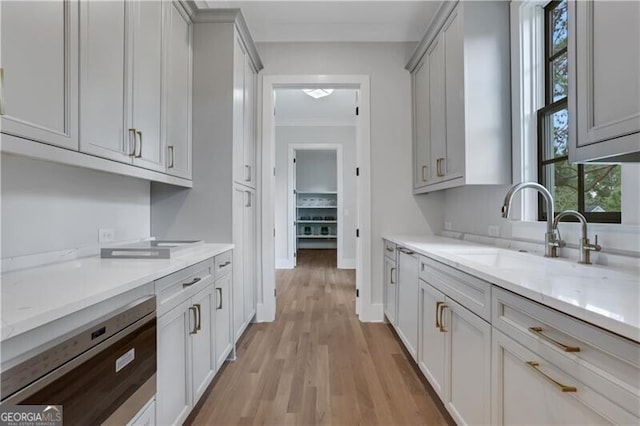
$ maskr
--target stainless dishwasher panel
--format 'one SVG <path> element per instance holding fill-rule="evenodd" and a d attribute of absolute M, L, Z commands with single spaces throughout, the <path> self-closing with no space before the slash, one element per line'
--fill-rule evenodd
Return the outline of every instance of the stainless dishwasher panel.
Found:
<path fill-rule="evenodd" d="M 156 393 L 156 296 L 148 296 L 116 311 L 97 324 L 89 328 L 82 328 L 60 343 L 31 357 L 2 373 L 2 404 L 41 405 L 63 405 L 63 423 L 83 425 L 107 423 L 118 424 L 128 422 Z"/>

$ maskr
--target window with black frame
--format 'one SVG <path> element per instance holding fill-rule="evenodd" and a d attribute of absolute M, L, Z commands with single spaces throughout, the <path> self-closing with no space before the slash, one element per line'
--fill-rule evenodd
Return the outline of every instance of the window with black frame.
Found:
<path fill-rule="evenodd" d="M 567 105 L 568 83 L 568 54 L 567 49 L 568 27 L 567 0 L 550 2 L 544 9 L 545 59 L 545 104 L 538 112 L 538 179 L 554 196 L 556 212 L 570 209 L 580 211 L 590 222 L 621 223 L 621 166 L 614 164 L 570 164 L 568 160 L 568 123 L 569 117 Z M 546 220 L 546 212 L 545 203 L 538 201 L 538 220 Z"/>

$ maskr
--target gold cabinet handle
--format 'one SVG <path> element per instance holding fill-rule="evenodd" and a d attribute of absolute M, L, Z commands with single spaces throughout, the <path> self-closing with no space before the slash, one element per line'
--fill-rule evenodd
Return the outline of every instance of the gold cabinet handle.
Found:
<path fill-rule="evenodd" d="M 2 67 L 0 67 L 0 115 L 5 115 L 4 102 L 4 90 L 3 92 L 4 84 L 4 71 Z"/>
<path fill-rule="evenodd" d="M 252 169 L 250 165 L 245 165 L 245 169 L 247 172 L 245 180 L 247 182 L 251 182 L 252 178 Z"/>
<path fill-rule="evenodd" d="M 135 156 L 136 150 L 136 142 L 137 144 L 136 137 L 136 129 L 134 128 L 130 128 L 128 129 L 129 135 L 129 149 L 128 156 L 133 157 Z M 131 137 L 133 134 L 133 142 L 132 144 L 132 139 Z"/>
<path fill-rule="evenodd" d="M 562 392 L 577 392 L 576 387 L 564 385 L 553 379 L 539 369 L 539 363 L 535 361 L 528 361 L 526 362 L 534 371 L 556 387 Z"/>
<path fill-rule="evenodd" d="M 444 327 L 444 323 L 443 319 L 444 315 L 444 310 L 448 308 L 448 304 L 447 306 L 444 302 L 441 302 L 440 308 L 439 323 L 439 331 L 442 332 L 447 332 L 448 330 Z"/>
<path fill-rule="evenodd" d="M 197 318 L 196 331 L 200 331 L 201 329 L 201 305 L 199 304 L 194 304 L 195 309 L 196 307 L 197 314 Z"/>
<path fill-rule="evenodd" d="M 388 247 L 386 247 L 386 251 L 391 252 L 395 251 L 391 248 L 389 247 Z"/>
<path fill-rule="evenodd" d="M 247 204 L 246 202 L 245 207 L 251 207 L 252 205 L 252 195 L 250 191 L 245 191 L 245 192 L 247 195 Z"/>
<path fill-rule="evenodd" d="M 444 175 L 443 171 L 442 170 L 442 163 L 444 162 L 445 158 L 438 158 L 436 162 L 436 166 L 437 176 L 439 177 L 443 177 Z"/>
<path fill-rule="evenodd" d="M 197 325 L 198 321 L 197 320 L 197 311 L 195 306 L 188 307 L 190 312 L 193 312 L 194 324 L 193 330 L 190 331 L 189 334 L 196 334 L 198 330 Z"/>
<path fill-rule="evenodd" d="M 435 321 L 435 325 L 437 329 L 440 329 L 441 327 L 439 320 L 439 315 L 441 306 L 445 303 L 443 302 L 437 302 L 436 305 Z"/>
<path fill-rule="evenodd" d="M 425 182 L 427 181 L 427 166 L 423 164 L 421 172 L 422 181 Z"/>
<path fill-rule="evenodd" d="M 137 154 L 135 154 L 135 146 L 134 149 L 135 158 L 141 158 L 142 156 L 142 143 L 143 145 L 142 131 L 136 130 L 136 134 L 138 135 L 140 143 L 139 142 L 138 150 L 139 150 Z"/>
<path fill-rule="evenodd" d="M 561 343 L 543 334 L 543 330 L 542 327 L 530 327 L 528 330 L 534 333 L 541 338 L 553 344 L 561 349 L 566 352 L 580 352 L 580 348 L 575 346 L 568 346 Z"/>
<path fill-rule="evenodd" d="M 168 148 L 169 155 L 169 159 L 168 168 L 173 168 L 174 166 L 174 146 L 169 145 L 167 148 Z"/>
<path fill-rule="evenodd" d="M 223 305 L 222 298 L 222 288 L 220 287 L 216 288 L 216 289 L 218 293 L 218 303 L 216 309 L 218 310 L 222 309 Z"/>
<path fill-rule="evenodd" d="M 396 281 L 394 279 L 394 271 L 396 271 L 396 268 L 394 267 L 392 267 L 390 271 L 390 284 L 396 284 Z"/>

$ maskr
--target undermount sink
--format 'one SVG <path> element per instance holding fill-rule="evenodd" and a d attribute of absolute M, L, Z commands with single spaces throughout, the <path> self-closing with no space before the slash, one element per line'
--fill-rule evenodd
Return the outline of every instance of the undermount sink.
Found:
<path fill-rule="evenodd" d="M 485 266 L 504 269 L 531 268 L 533 264 L 544 262 L 545 260 L 534 255 L 490 248 L 480 248 L 476 249 L 455 250 L 449 251 L 453 256 L 462 258 L 467 261 Z"/>

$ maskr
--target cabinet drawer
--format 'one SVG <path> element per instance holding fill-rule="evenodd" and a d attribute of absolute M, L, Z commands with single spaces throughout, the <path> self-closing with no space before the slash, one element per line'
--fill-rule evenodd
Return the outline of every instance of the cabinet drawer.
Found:
<path fill-rule="evenodd" d="M 640 345 L 565 314 L 499 288 L 493 288 L 493 314 L 492 325 L 515 340 L 552 362 L 566 373 L 579 378 L 585 384 L 597 390 L 603 395 L 628 411 L 636 417 L 640 417 Z"/>
<path fill-rule="evenodd" d="M 426 257 L 421 256 L 420 261 L 420 278 L 433 286 L 445 294 L 488 322 L 491 322 L 491 284 L 472 276 Z"/>
<path fill-rule="evenodd" d="M 384 254 L 392 260 L 395 261 L 396 259 L 396 244 L 392 242 L 385 240 L 384 241 Z"/>
<path fill-rule="evenodd" d="M 161 315 L 213 282 L 213 258 L 212 258 L 181 270 L 155 281 L 155 291 L 157 296 L 158 306 L 158 315 Z"/>
<path fill-rule="evenodd" d="M 214 260 L 215 268 L 215 274 L 214 272 L 215 280 L 227 274 L 232 271 L 233 257 L 233 250 L 228 251 L 216 256 Z"/>
<path fill-rule="evenodd" d="M 558 424 L 584 425 L 589 424 L 638 424 L 638 418 L 609 400 L 599 387 L 589 382 L 587 377 L 571 374 L 549 359 L 523 346 L 508 336 L 494 329 L 492 335 L 492 356 L 493 360 L 492 389 L 492 423 L 501 425 L 520 424 L 537 424 L 541 425 Z"/>

